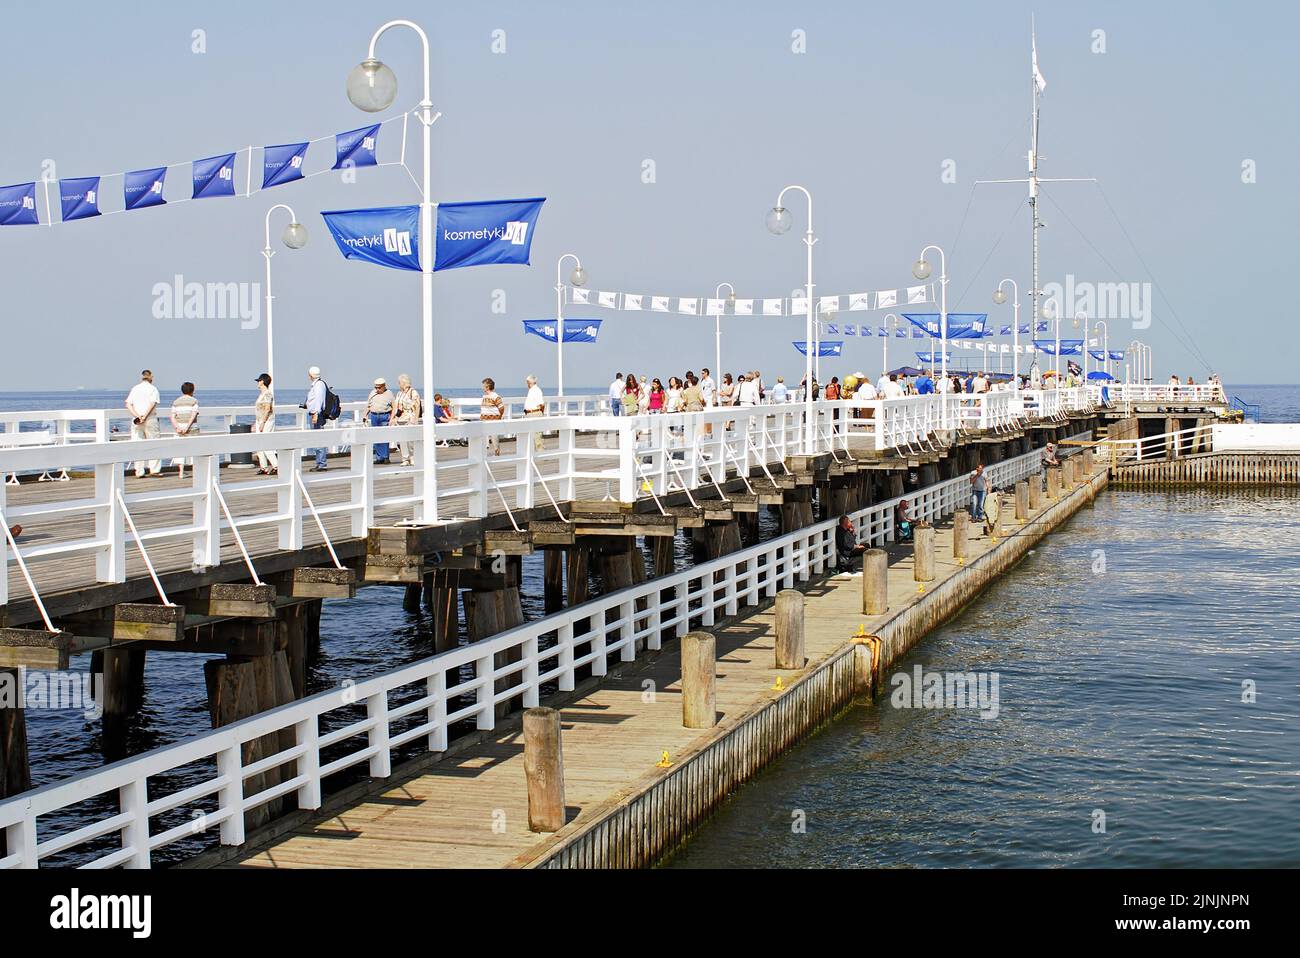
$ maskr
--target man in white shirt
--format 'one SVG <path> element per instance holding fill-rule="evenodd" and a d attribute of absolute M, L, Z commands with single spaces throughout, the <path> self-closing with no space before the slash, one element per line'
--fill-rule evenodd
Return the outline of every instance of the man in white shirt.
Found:
<path fill-rule="evenodd" d="M 778 376 L 776 384 L 772 390 L 772 400 L 774 404 L 782 404 L 788 402 L 788 390 L 785 384 L 782 376 Z"/>
<path fill-rule="evenodd" d="M 147 369 L 141 372 L 142 379 L 130 391 L 125 401 L 125 407 L 132 418 L 131 439 L 159 439 L 159 428 L 156 415 L 160 397 L 158 390 L 154 385 L 152 372 Z M 154 477 L 161 476 L 161 459 L 148 461 L 149 476 Z M 146 464 L 144 461 L 135 461 L 134 466 L 137 477 L 144 477 Z"/>
<path fill-rule="evenodd" d="M 904 393 L 903 388 L 898 381 L 896 376 L 892 375 L 886 379 L 881 395 L 885 400 L 900 399 L 904 397 Z"/>
<path fill-rule="evenodd" d="M 309 389 L 305 402 L 300 406 L 307 411 L 308 428 L 313 429 L 324 429 L 328 421 L 325 411 L 327 388 L 322 378 L 319 367 L 313 366 L 308 369 Z M 315 464 L 312 471 L 326 471 L 328 447 L 322 446 L 309 451 L 314 452 Z"/>
<path fill-rule="evenodd" d="M 886 386 L 890 379 L 888 372 L 882 372 L 875 385 L 878 396 L 884 397 L 886 390 Z"/>
<path fill-rule="evenodd" d="M 529 375 L 526 379 L 527 392 L 524 403 L 524 412 L 526 417 L 543 417 L 545 413 L 545 399 L 535 376 Z M 537 430 L 534 434 L 534 448 L 540 451 L 543 446 L 543 433 Z"/>
<path fill-rule="evenodd" d="M 972 387 L 973 394 L 981 394 L 989 391 L 989 383 L 982 372 L 978 372 L 973 380 Z"/>
<path fill-rule="evenodd" d="M 709 367 L 702 367 L 702 377 L 698 384 L 705 407 L 710 407 L 714 405 L 716 401 L 716 382 L 711 378 Z"/>
<path fill-rule="evenodd" d="M 619 372 L 609 386 L 608 397 L 610 404 L 611 415 L 618 416 L 622 415 L 622 397 L 625 387 L 625 383 L 624 376 Z"/>
<path fill-rule="evenodd" d="M 757 378 L 753 374 L 743 377 L 740 389 L 740 394 L 739 405 L 744 406 L 754 406 L 758 404 L 760 396 Z"/>

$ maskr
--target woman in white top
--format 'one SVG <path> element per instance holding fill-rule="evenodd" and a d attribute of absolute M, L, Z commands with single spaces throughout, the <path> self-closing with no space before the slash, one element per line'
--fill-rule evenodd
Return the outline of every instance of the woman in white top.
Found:
<path fill-rule="evenodd" d="M 253 433 L 265 433 L 275 431 L 274 396 L 271 388 L 272 380 L 269 374 L 263 373 L 255 381 L 259 387 L 259 393 L 254 406 L 255 419 L 252 429 Z M 258 473 L 264 475 L 272 475 L 278 471 L 278 456 L 275 450 L 268 450 L 264 452 L 260 451 L 255 454 L 259 465 Z"/>
<path fill-rule="evenodd" d="M 181 388 L 181 395 L 172 402 L 170 418 L 174 433 L 178 438 L 199 435 L 199 403 L 194 397 L 195 385 L 191 382 L 184 382 Z M 184 456 L 173 459 L 178 468 L 178 478 L 183 478 L 185 465 L 189 464 L 190 460 Z"/>
<path fill-rule="evenodd" d="M 396 425 L 411 425 L 419 423 L 422 411 L 419 393 L 414 389 L 409 375 L 403 373 L 397 378 L 398 390 L 394 398 L 394 416 L 392 423 Z M 408 466 L 413 464 L 414 443 L 409 441 L 398 443 L 399 455 L 402 465 Z"/>

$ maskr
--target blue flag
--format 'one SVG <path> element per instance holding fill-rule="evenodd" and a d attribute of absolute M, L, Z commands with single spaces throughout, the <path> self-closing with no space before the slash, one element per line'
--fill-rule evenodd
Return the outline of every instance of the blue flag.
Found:
<path fill-rule="evenodd" d="M 856 324 L 846 324 L 843 329 L 843 335 L 848 337 L 857 335 L 857 329 Z"/>
<path fill-rule="evenodd" d="M 264 176 L 262 185 L 263 189 L 297 180 L 303 178 L 302 167 L 309 143 L 303 142 L 264 147 Z"/>
<path fill-rule="evenodd" d="M 1112 361 L 1123 362 L 1125 355 L 1124 351 L 1109 351 L 1109 356 Z"/>
<path fill-rule="evenodd" d="M 31 225 L 38 224 L 35 196 L 35 181 L 29 183 L 0 187 L 0 225 Z"/>
<path fill-rule="evenodd" d="M 397 269 L 420 271 L 419 236 L 420 207 L 415 205 L 354 210 L 322 211 L 322 215 L 343 256 Z"/>
<path fill-rule="evenodd" d="M 140 209 L 165 204 L 163 189 L 167 168 L 163 167 L 129 172 L 124 174 L 124 197 L 126 210 Z"/>
<path fill-rule="evenodd" d="M 564 319 L 564 343 L 595 343 L 602 321 L 597 319 Z M 537 336 L 549 342 L 556 342 L 556 321 L 553 319 L 523 320 L 524 333 Z"/>
<path fill-rule="evenodd" d="M 843 341 L 823 341 L 818 344 L 818 356 L 822 356 L 837 357 L 841 355 L 843 346 Z M 795 341 L 791 344 L 803 355 L 807 355 L 807 345 L 806 341 Z"/>
<path fill-rule="evenodd" d="M 233 178 L 235 154 L 231 153 L 193 161 L 192 166 L 193 191 L 192 199 L 235 195 L 235 191 Z"/>
<path fill-rule="evenodd" d="M 434 270 L 440 270 L 490 264 L 528 264 L 534 229 L 545 198 L 515 200 L 451 203 L 438 204 L 437 209 Z"/>
<path fill-rule="evenodd" d="M 336 135 L 336 162 L 333 169 L 341 169 L 347 167 L 375 166 L 377 162 L 376 158 L 377 138 L 380 127 L 379 123 L 371 126 Z"/>
<path fill-rule="evenodd" d="M 896 328 L 895 331 L 895 338 L 909 338 L 909 333 L 908 329 L 904 328 Z M 883 330 L 885 327 L 882 327 Z"/>
<path fill-rule="evenodd" d="M 1008 325 L 1000 326 L 1000 331 L 999 335 L 1012 335 L 1012 326 Z"/>
<path fill-rule="evenodd" d="M 63 221 L 68 221 L 101 215 L 98 204 L 100 176 L 63 179 L 59 181 L 59 186 Z"/>

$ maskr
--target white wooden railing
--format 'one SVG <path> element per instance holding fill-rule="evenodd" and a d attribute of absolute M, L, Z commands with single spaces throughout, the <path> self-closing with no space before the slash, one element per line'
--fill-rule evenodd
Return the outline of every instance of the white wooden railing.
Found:
<path fill-rule="evenodd" d="M 1145 383 L 1106 383 L 1107 393 L 1112 403 L 1158 403 L 1189 407 L 1211 405 L 1226 405 L 1228 400 L 1220 383 L 1184 384 L 1180 385 Z M 1100 401 L 1101 385 L 1089 385 L 1088 389 L 1096 401 Z"/>
<path fill-rule="evenodd" d="M 659 649 L 665 635 L 682 636 L 697 618 L 704 628 L 827 570 L 835 563 L 834 518 L 686 570 L 607 595 L 487 639 L 360 681 L 0 802 L 0 821 L 9 849 L 0 868 L 34 868 L 53 856 L 75 856 L 85 868 L 149 868 L 154 851 L 217 827 L 221 845 L 238 846 L 246 842 L 244 814 L 284 795 L 295 795 L 299 809 L 319 809 L 325 778 L 360 764 L 375 779 L 390 776 L 395 750 L 412 744 L 431 752 L 445 751 L 455 723 L 472 721 L 479 730 L 494 729 L 496 704 L 520 697 L 525 708 L 538 705 L 545 684 L 572 692 L 577 668 L 589 665 L 593 676 L 605 676 L 611 661 L 633 661 L 639 648 Z M 880 547 L 893 537 L 896 507 L 905 497 L 914 519 L 935 522 L 970 503 L 970 479 L 964 475 L 852 513 L 861 541 Z M 1003 487 L 1041 471 L 1041 453 L 1037 451 L 989 466 L 984 474 L 992 487 Z M 292 762 L 293 774 L 277 784 L 251 794 L 247 780 Z M 242 747 L 267 735 L 280 744 L 278 752 L 246 765 Z M 185 786 L 167 778 L 183 771 L 203 779 Z M 453 684 L 465 668 L 473 670 L 473 679 Z M 577 633 L 578 622 L 588 622 L 590 631 Z"/>

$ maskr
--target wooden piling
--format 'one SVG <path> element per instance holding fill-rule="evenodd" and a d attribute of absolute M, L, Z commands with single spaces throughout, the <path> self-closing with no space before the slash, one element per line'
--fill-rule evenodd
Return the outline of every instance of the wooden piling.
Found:
<path fill-rule="evenodd" d="M 935 577 L 935 531 L 932 525 L 920 525 L 914 528 L 914 579 L 918 582 L 925 582 L 932 581 Z"/>
<path fill-rule="evenodd" d="M 565 825 L 565 800 L 563 760 L 561 734 L 561 712 L 552 708 L 530 708 L 523 715 L 524 748 L 524 766 L 527 786 L 529 829 L 535 832 L 555 832 Z"/>
<path fill-rule="evenodd" d="M 783 670 L 798 670 L 803 668 L 805 661 L 805 614 L 803 593 L 792 589 L 778 591 L 775 604 L 775 668 Z"/>
<path fill-rule="evenodd" d="M 10 705 L 0 705 L 0 798 L 10 797 L 31 788 L 26 731 L 21 688 L 22 674 L 18 669 L 0 669 L 0 689 L 6 697 L 14 696 Z M 4 833 L 0 830 L 0 843 Z"/>
<path fill-rule="evenodd" d="M 968 547 L 970 515 L 966 510 L 958 510 L 953 516 L 953 558 L 963 559 L 967 557 Z"/>
<path fill-rule="evenodd" d="M 1015 484 L 1015 519 L 1023 521 L 1028 518 L 1030 506 L 1030 481 L 1022 480 Z"/>
<path fill-rule="evenodd" d="M 1058 500 L 1061 495 L 1061 466 L 1050 466 L 1047 470 L 1047 498 L 1053 501 Z"/>
<path fill-rule="evenodd" d="M 1028 507 L 1031 512 L 1036 512 L 1042 507 L 1043 487 L 1043 477 L 1039 474 L 1035 474 L 1028 479 Z"/>
<path fill-rule="evenodd" d="M 564 586 L 563 553 L 557 548 L 548 548 L 543 550 L 544 566 L 544 607 L 546 614 L 553 614 L 560 611 L 563 607 L 564 597 Z"/>
<path fill-rule="evenodd" d="M 888 553 L 882 549 L 869 549 L 864 552 L 862 558 L 862 608 L 863 614 L 872 616 L 884 614 L 888 608 Z"/>
<path fill-rule="evenodd" d="M 683 726 L 687 728 L 712 728 L 716 723 L 716 648 L 714 635 L 704 632 L 689 632 L 681 639 Z"/>

